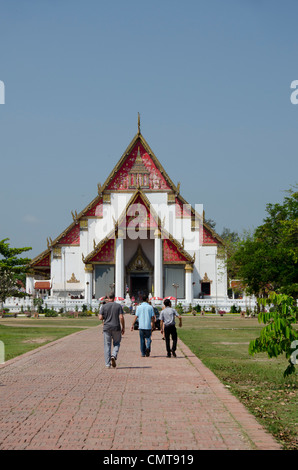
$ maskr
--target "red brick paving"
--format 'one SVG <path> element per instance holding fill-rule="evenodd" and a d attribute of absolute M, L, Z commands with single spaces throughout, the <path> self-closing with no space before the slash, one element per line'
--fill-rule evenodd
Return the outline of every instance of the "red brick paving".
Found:
<path fill-rule="evenodd" d="M 164 342 L 159 331 L 153 333 L 152 352 L 150 358 L 140 356 L 138 332 L 129 330 L 132 319 L 131 315 L 126 315 L 126 332 L 122 341 L 116 369 L 105 369 L 103 354 L 103 338 L 101 326 L 78 332 L 11 360 L 0 366 L 0 390 L 1 394 L 0 427 L 0 450 L 40 449 L 147 450 L 161 451 L 166 450 L 275 450 L 281 448 L 245 408 L 179 339 L 178 343 L 177 358 L 167 358 Z"/>

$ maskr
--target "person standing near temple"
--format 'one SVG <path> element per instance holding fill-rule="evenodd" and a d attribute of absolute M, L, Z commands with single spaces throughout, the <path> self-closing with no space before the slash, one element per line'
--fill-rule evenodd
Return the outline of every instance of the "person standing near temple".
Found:
<path fill-rule="evenodd" d="M 124 334 L 125 330 L 125 324 L 123 310 L 120 304 L 119 304 L 114 301 L 115 297 L 114 293 L 110 293 L 107 303 L 103 305 L 98 316 L 103 322 L 104 346 L 104 352 L 105 362 L 106 368 L 116 367 L 116 362 L 120 347 L 121 339 Z M 111 354 L 112 345 L 113 345 L 113 349 Z"/>
<path fill-rule="evenodd" d="M 182 325 L 182 317 L 178 314 L 176 310 L 171 307 L 171 303 L 169 299 L 165 299 L 164 304 L 165 308 L 161 312 L 160 317 L 161 331 L 162 335 L 164 332 L 167 353 L 167 357 L 171 357 L 172 354 L 176 358 L 177 338 L 177 332 L 175 322 L 175 317 L 179 317 L 179 327 L 183 326 Z M 170 345 L 170 336 L 172 339 L 172 348 Z"/>
<path fill-rule="evenodd" d="M 135 316 L 131 327 L 131 331 L 133 331 L 136 320 L 138 317 L 139 325 L 139 329 L 140 345 L 141 353 L 142 357 L 150 357 L 152 338 L 151 340 L 152 331 L 154 328 L 155 320 L 155 316 L 153 307 L 148 303 L 148 295 L 143 295 L 143 302 L 137 307 Z"/>

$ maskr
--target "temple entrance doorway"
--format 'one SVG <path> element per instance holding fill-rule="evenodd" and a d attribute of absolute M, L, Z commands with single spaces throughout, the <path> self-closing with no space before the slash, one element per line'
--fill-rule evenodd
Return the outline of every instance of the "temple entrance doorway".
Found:
<path fill-rule="evenodd" d="M 126 267 L 126 282 L 129 292 L 130 297 L 134 302 L 138 303 L 142 302 L 142 296 L 152 293 L 153 285 L 153 267 L 142 248 L 140 244 L 129 262 Z"/>
<path fill-rule="evenodd" d="M 131 297 L 134 297 L 136 302 L 138 303 L 142 302 L 142 297 L 144 294 L 148 295 L 149 293 L 149 273 L 144 273 L 140 274 L 131 274 L 130 277 L 130 287 Z"/>

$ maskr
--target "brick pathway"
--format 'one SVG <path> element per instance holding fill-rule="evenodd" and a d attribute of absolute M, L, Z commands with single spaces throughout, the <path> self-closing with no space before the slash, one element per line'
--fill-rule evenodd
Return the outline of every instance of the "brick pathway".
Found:
<path fill-rule="evenodd" d="M 126 332 L 122 341 L 116 369 L 105 369 L 103 355 L 103 338 L 101 326 L 78 332 L 0 365 L 0 387 L 1 399 L 0 422 L 0 449 L 79 449 L 126 450 L 135 449 L 156 450 L 266 449 L 280 449 L 279 445 L 260 425 L 188 348 L 179 339 L 177 358 L 166 358 L 165 345 L 158 330 L 153 333 L 152 354 L 148 359 L 140 357 L 138 332 L 129 330 L 132 319 L 131 315 L 126 315 Z"/>

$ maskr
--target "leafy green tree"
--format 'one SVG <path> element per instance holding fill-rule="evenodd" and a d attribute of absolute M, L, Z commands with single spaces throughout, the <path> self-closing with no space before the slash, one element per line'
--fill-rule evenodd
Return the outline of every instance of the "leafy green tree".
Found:
<path fill-rule="evenodd" d="M 246 284 L 248 293 L 263 297 L 267 297 L 269 291 L 276 291 L 290 295 L 296 299 L 298 294 L 298 270 L 297 266 L 298 252 L 297 242 L 298 234 L 298 192 L 290 189 L 282 204 L 267 204 L 266 209 L 268 216 L 264 219 L 264 223 L 257 228 L 252 234 L 248 233 L 239 241 L 236 249 L 229 259 L 228 263 L 233 267 L 235 276 Z"/>
<path fill-rule="evenodd" d="M 264 306 L 272 304 L 275 306 L 268 312 L 263 312 L 259 313 L 258 318 L 259 322 L 267 325 L 260 331 L 260 337 L 250 342 L 249 347 L 249 353 L 252 355 L 262 352 L 266 352 L 270 358 L 279 356 L 284 353 L 289 363 L 284 372 L 285 377 L 295 372 L 295 363 L 292 355 L 295 349 L 297 349 L 298 331 L 293 328 L 293 324 L 297 323 L 297 309 L 293 298 L 284 294 L 278 294 L 271 292 L 267 299 L 258 299 Z"/>
<path fill-rule="evenodd" d="M 10 240 L 7 238 L 0 241 L 0 312 L 3 312 L 3 304 L 8 297 L 22 297 L 26 294 L 20 291 L 19 284 L 20 279 L 24 282 L 25 274 L 29 268 L 30 258 L 19 258 L 19 255 L 32 249 L 30 247 L 18 248 L 11 248 L 8 242 Z"/>
<path fill-rule="evenodd" d="M 219 255 L 225 258 L 226 262 L 228 279 L 235 279 L 237 276 L 237 266 L 233 260 L 233 256 L 237 249 L 240 238 L 237 231 L 232 231 L 228 228 L 224 227 L 220 236 L 224 241 L 224 246 L 219 249 Z"/>

